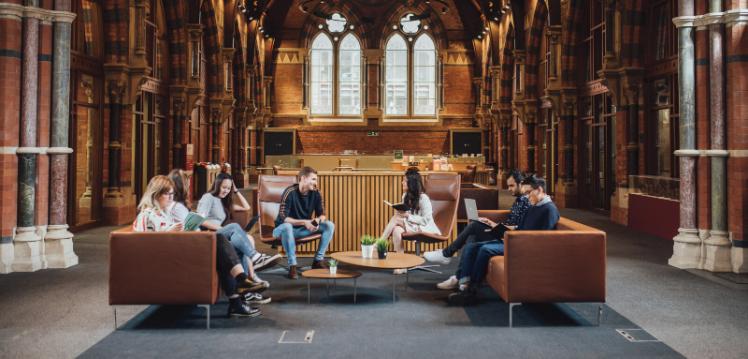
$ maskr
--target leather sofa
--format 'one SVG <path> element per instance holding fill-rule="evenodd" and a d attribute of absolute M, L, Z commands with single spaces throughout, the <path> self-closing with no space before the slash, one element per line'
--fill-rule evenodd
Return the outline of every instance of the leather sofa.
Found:
<path fill-rule="evenodd" d="M 512 308 L 520 303 L 593 302 L 598 303 L 598 326 L 606 293 L 606 233 L 561 216 L 556 230 L 540 231 L 507 231 L 504 238 L 504 256 L 496 256 L 490 260 L 486 279 L 489 284 L 509 306 L 509 323 L 512 327 Z M 504 220 L 510 212 L 506 210 L 499 211 L 479 211 L 479 215 L 497 222 Z"/>
<path fill-rule="evenodd" d="M 182 305 L 197 304 L 207 308 L 207 327 L 210 328 L 210 305 L 215 304 L 219 296 L 219 283 L 216 268 L 216 240 L 214 232 L 135 232 L 129 227 L 114 231 L 110 235 L 109 280 L 109 303 L 115 309 L 115 329 L 116 327 L 116 305 Z"/>

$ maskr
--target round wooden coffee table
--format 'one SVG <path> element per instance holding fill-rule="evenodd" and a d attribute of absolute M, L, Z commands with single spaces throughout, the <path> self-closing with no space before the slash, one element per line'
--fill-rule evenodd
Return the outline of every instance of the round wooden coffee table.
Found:
<path fill-rule="evenodd" d="M 310 303 L 311 295 L 311 279 L 327 279 L 327 293 L 329 297 L 329 280 L 331 279 L 335 280 L 340 279 L 353 279 L 354 283 L 353 302 L 356 303 L 356 289 L 357 287 L 356 280 L 362 273 L 350 270 L 345 270 L 338 268 L 336 274 L 331 274 L 328 269 L 312 269 L 304 271 L 300 274 L 307 279 L 308 297 L 308 303 Z"/>
<path fill-rule="evenodd" d="M 363 258 L 360 251 L 348 251 L 344 252 L 331 253 L 331 257 L 339 262 L 361 267 L 376 269 L 388 269 L 411 268 L 422 264 L 426 261 L 422 257 L 415 255 L 405 253 L 387 252 L 387 259 L 378 259 L 375 254 L 375 258 Z M 393 275 L 393 302 L 396 302 L 396 276 Z M 408 280 L 408 271 L 406 271 L 406 287 Z"/>

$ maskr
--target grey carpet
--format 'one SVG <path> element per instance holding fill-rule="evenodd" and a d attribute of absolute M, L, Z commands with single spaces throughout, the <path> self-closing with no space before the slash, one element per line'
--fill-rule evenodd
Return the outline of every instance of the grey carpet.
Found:
<path fill-rule="evenodd" d="M 379 353 L 395 357 L 417 357 L 438 352 L 472 357 L 490 356 L 564 356 L 557 348 L 564 343 L 567 353 L 582 356 L 603 356 L 590 350 L 600 347 L 597 336 L 612 341 L 619 340 L 613 329 L 634 323 L 687 358 L 748 358 L 748 291 L 735 289 L 666 265 L 672 253 L 672 242 L 639 233 L 611 222 L 604 216 L 586 211 L 565 209 L 563 215 L 605 230 L 608 234 L 608 274 L 607 317 L 601 328 L 586 326 L 595 319 L 592 305 L 565 305 L 518 307 L 515 313 L 518 328 L 506 329 L 506 305 L 490 297 L 479 307 L 466 309 L 445 307 L 442 292 L 430 289 L 437 280 L 424 273 L 413 278 L 413 285 L 394 306 L 390 301 L 389 275 L 381 274 L 383 282 L 367 273 L 360 283 L 368 297 L 362 297 L 362 305 L 351 306 L 345 283 L 340 284 L 340 295 L 326 300 L 322 283 L 315 289 L 312 306 L 306 306 L 304 282 L 293 284 L 295 290 L 275 291 L 283 286 L 281 277 L 267 276 L 273 283 L 274 303 L 264 307 L 263 318 L 222 320 L 226 303 L 213 307 L 214 330 L 204 331 L 203 310 L 196 308 L 152 308 L 140 314 L 146 307 L 121 307 L 117 314 L 126 321 L 135 316 L 129 327 L 113 334 L 113 315 L 107 301 L 107 238 L 111 227 L 76 233 L 75 248 L 81 264 L 69 269 L 0 275 L 0 358 L 67 358 L 79 355 L 94 356 L 103 344 L 116 346 L 118 355 L 123 356 L 134 348 L 168 347 L 170 356 L 241 352 L 241 356 L 258 357 L 253 352 L 303 355 L 308 347 L 349 343 L 333 347 L 327 356 L 334 357 L 353 351 L 357 354 Z M 317 330 L 313 344 L 289 345 L 292 349 L 283 349 L 276 344 L 283 329 L 295 329 L 303 333 L 307 327 Z M 630 348 L 609 356 L 630 357 Z M 502 195 L 502 207 L 507 207 L 512 199 Z M 143 356 L 153 357 L 165 351 L 150 351 Z M 339 309 L 350 315 L 345 317 L 334 315 Z M 646 343 L 635 343 L 632 348 L 652 346 Z M 382 321 L 376 326 L 373 317 Z M 433 335 L 421 337 L 421 332 Z M 150 318 L 139 324 L 141 318 Z"/>
<path fill-rule="evenodd" d="M 554 357 L 577 358 L 618 357 L 682 357 L 677 352 L 660 342 L 631 343 L 619 334 L 615 329 L 637 329 L 636 325 L 611 309 L 606 307 L 603 325 L 596 327 L 596 304 L 556 305 L 552 304 L 519 306 L 514 309 L 515 328 L 508 328 L 508 308 L 489 287 L 483 288 L 479 305 L 464 307 L 448 306 L 446 302 L 448 292 L 435 289 L 434 284 L 445 276 L 422 272 L 412 272 L 405 291 L 405 276 L 397 276 L 398 289 L 397 302 L 393 303 L 391 294 L 393 275 L 387 272 L 366 271 L 359 280 L 358 303 L 352 304 L 352 281 L 339 281 L 328 298 L 326 294 L 325 281 L 312 281 L 312 304 L 307 304 L 306 280 L 291 281 L 277 275 L 265 275 L 273 284 L 267 294 L 273 297 L 274 303 L 262 307 L 264 316 L 256 318 L 226 318 L 227 302 L 223 301 L 212 307 L 212 330 L 205 331 L 204 309 L 191 306 L 153 306 L 83 353 L 82 357 L 183 356 L 192 357 L 209 356 L 230 357 L 302 356 L 312 358 L 344 357 L 443 358 L 469 354 L 472 358 L 507 357 Z M 284 329 L 292 335 L 315 331 L 312 344 L 278 344 Z"/>

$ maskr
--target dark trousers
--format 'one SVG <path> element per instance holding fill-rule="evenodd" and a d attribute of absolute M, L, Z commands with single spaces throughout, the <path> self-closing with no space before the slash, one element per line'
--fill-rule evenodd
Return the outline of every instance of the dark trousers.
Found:
<path fill-rule="evenodd" d="M 447 248 L 443 249 L 443 255 L 446 257 L 451 257 L 468 243 L 476 243 L 499 239 L 503 236 L 503 232 L 498 238 L 485 230 L 491 228 L 486 225 L 476 221 L 470 221 L 469 223 L 452 243 Z"/>
<path fill-rule="evenodd" d="M 459 279 L 466 277 L 470 277 L 470 282 L 474 285 L 480 284 L 486 276 L 488 263 L 493 256 L 503 255 L 504 251 L 504 245 L 503 241 L 494 240 L 485 242 L 468 244 L 462 252 L 461 259 L 457 275 Z"/>
<path fill-rule="evenodd" d="M 231 274 L 231 269 L 238 264 L 242 264 L 233 246 L 227 238 L 223 234 L 216 233 L 216 259 L 218 275 L 222 287 L 227 296 L 233 295 L 236 291 L 236 281 Z"/>

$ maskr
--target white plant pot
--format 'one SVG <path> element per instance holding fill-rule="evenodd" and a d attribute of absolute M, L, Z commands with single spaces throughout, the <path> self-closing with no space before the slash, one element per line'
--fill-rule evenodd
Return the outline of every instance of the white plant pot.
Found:
<path fill-rule="evenodd" d="M 363 245 L 361 246 L 362 254 L 362 258 L 373 258 L 374 246 L 375 245 Z"/>
<path fill-rule="evenodd" d="M 331 266 L 333 267 L 329 267 L 329 271 L 331 275 L 336 275 L 337 271 L 337 266 Z"/>

